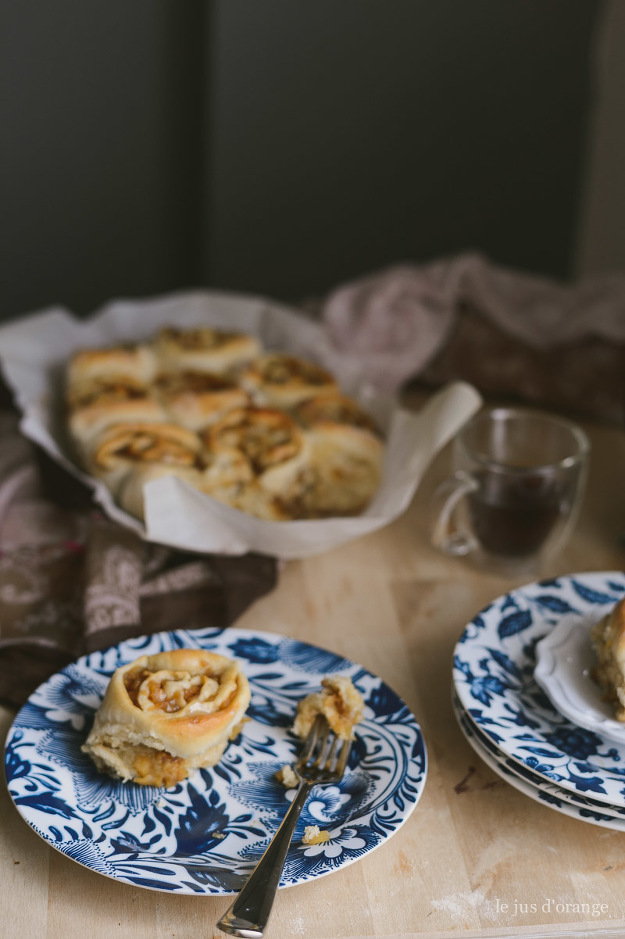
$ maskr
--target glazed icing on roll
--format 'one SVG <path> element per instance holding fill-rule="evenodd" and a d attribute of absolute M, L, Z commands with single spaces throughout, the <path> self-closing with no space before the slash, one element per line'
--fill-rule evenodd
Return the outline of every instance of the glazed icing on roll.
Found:
<path fill-rule="evenodd" d="M 249 683 L 238 663 L 224 656 L 202 650 L 179 649 L 140 658 L 116 670 L 111 679 L 101 705 L 96 714 L 93 727 L 83 747 L 99 769 L 124 780 L 146 785 L 167 787 L 184 780 L 194 769 L 216 765 L 228 743 L 238 733 L 250 699 Z"/>

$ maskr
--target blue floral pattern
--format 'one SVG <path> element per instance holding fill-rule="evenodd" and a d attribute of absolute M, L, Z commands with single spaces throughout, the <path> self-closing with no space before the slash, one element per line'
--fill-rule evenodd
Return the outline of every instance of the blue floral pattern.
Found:
<path fill-rule="evenodd" d="M 534 679 L 537 643 L 557 624 L 564 622 L 589 628 L 625 595 L 625 573 L 616 571 L 579 574 L 529 584 L 495 600 L 467 625 L 454 651 L 453 676 L 455 691 L 465 712 L 484 735 L 496 744 L 501 753 L 568 791 L 591 796 L 595 801 L 625 808 L 625 745 L 617 745 L 597 733 L 578 727 L 557 711 Z"/>
<path fill-rule="evenodd" d="M 395 833 L 414 809 L 422 793 L 427 773 L 426 747 L 419 725 L 400 698 L 376 676 L 331 652 L 280 635 L 230 628 L 172 632 L 132 639 L 77 660 L 36 690 L 16 717 L 6 741 L 5 766 L 9 792 L 20 814 L 47 843 L 85 866 L 111 878 L 149 889 L 186 894 L 228 894 L 238 891 L 272 837 L 293 795 L 274 779 L 276 771 L 296 756 L 300 743 L 290 730 L 299 698 L 317 689 L 323 676 L 338 672 L 349 676 L 365 698 L 365 718 L 358 728 L 346 775 L 339 785 L 314 789 L 300 819 L 280 883 L 284 886 L 302 883 L 357 861 Z M 239 658 L 250 681 L 253 698 L 241 733 L 229 746 L 220 763 L 167 790 L 122 783 L 98 772 L 81 748 L 113 670 L 139 656 L 179 647 L 198 647 Z M 330 832 L 330 840 L 320 846 L 304 845 L 300 839 L 305 825 L 316 824 Z"/>
<path fill-rule="evenodd" d="M 519 791 L 536 801 L 541 802 L 561 813 L 598 826 L 618 831 L 625 831 L 625 810 L 618 810 L 598 802 L 578 796 L 540 778 L 512 759 L 503 758 L 493 743 L 478 730 L 459 704 L 455 700 L 454 710 L 460 727 L 466 739 L 480 757 L 493 771 Z"/>
<path fill-rule="evenodd" d="M 625 807 L 614 807 L 575 792 L 563 789 L 549 777 L 549 769 L 538 761 L 532 765 L 520 763 L 502 754 L 492 739 L 483 733 L 462 708 L 458 700 L 454 697 L 453 704 L 456 717 L 463 733 L 481 756 L 484 750 L 497 762 L 499 769 L 504 768 L 508 775 L 513 774 L 542 792 L 547 792 L 565 802 L 590 811 L 597 811 L 617 819 L 625 831 Z"/>

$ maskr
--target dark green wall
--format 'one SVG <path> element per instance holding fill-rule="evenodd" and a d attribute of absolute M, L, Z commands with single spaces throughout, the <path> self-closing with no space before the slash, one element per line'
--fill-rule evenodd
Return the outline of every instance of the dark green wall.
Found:
<path fill-rule="evenodd" d="M 591 41 L 602 4 L 587 0 L 319 0 L 309 4 L 283 0 L 226 0 L 218 5 L 213 39 L 215 92 L 212 134 L 212 170 L 209 209 L 208 269 L 213 282 L 296 297 L 328 288 L 338 281 L 393 262 L 477 249 L 504 263 L 560 275 L 568 274 L 575 242 L 580 174 L 590 97 Z"/>
<path fill-rule="evenodd" d="M 393 262 L 477 249 L 504 263 L 565 276 L 570 269 L 576 234 L 579 180 L 591 91 L 591 42 L 601 6 L 596 0 L 267 0 L 22 0 L 0 5 L 0 319 L 59 302 L 83 314 L 112 297 L 145 295 L 196 285 L 266 293 L 286 299 L 317 294 L 346 279 Z"/>

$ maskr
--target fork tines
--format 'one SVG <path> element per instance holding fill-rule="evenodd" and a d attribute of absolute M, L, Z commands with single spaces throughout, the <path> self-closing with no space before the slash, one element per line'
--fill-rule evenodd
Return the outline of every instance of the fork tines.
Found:
<path fill-rule="evenodd" d="M 316 717 L 301 754 L 296 765 L 297 772 L 306 779 L 307 771 L 315 771 L 328 777 L 341 778 L 345 770 L 351 747 L 351 740 L 338 737 L 331 729 L 325 717 L 321 714 Z"/>

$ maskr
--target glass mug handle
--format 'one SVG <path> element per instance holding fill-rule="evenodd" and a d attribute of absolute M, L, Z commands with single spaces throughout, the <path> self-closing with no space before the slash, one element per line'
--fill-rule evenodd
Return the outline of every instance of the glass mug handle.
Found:
<path fill-rule="evenodd" d="M 477 541 L 469 530 L 462 522 L 457 510 L 463 498 L 471 492 L 476 491 L 479 487 L 477 481 L 466 471 L 458 470 L 452 476 L 441 483 L 434 492 L 433 505 L 432 544 L 446 554 L 453 556 L 465 556 L 477 547 Z"/>

